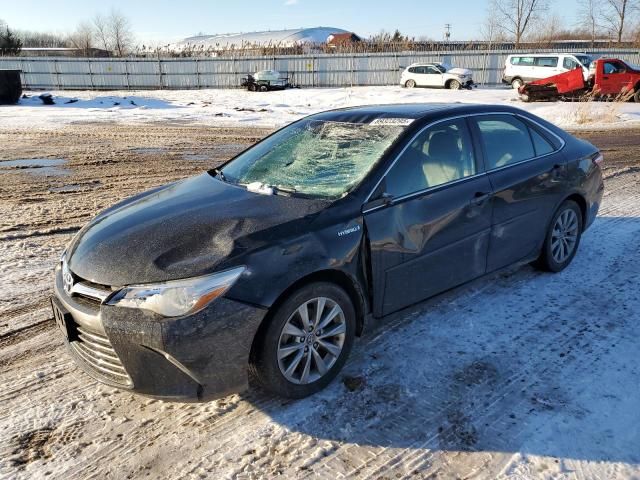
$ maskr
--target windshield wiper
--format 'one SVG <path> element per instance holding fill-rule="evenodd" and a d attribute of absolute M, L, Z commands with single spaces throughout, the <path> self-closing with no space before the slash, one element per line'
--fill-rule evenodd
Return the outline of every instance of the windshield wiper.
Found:
<path fill-rule="evenodd" d="M 281 194 L 283 193 L 288 195 L 292 195 L 297 193 L 297 191 L 295 187 L 282 186 L 271 186 L 269 187 L 273 190 L 274 194 Z"/>

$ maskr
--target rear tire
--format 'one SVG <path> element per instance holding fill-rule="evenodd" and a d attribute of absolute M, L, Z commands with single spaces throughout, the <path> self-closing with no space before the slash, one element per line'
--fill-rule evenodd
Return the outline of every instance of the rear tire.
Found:
<path fill-rule="evenodd" d="M 410 79 L 405 82 L 405 87 L 408 88 L 414 88 L 416 87 L 416 83 L 415 80 Z"/>
<path fill-rule="evenodd" d="M 515 78 L 511 81 L 511 85 L 513 89 L 517 90 L 523 85 L 523 81 L 519 78 Z"/>
<path fill-rule="evenodd" d="M 578 249 L 580 243 L 583 227 L 582 212 L 577 203 L 571 200 L 565 200 L 560 206 L 552 218 L 549 228 L 547 232 L 541 254 L 534 264 L 539 269 L 552 272 L 559 272 L 566 268 L 572 261 Z"/>
<path fill-rule="evenodd" d="M 328 385 L 341 370 L 348 357 L 354 341 L 356 325 L 356 315 L 354 307 L 349 296 L 343 289 L 332 283 L 319 282 L 307 285 L 291 294 L 275 311 L 254 349 L 250 369 L 254 377 L 262 387 L 280 396 L 290 398 L 303 398 L 319 391 Z"/>

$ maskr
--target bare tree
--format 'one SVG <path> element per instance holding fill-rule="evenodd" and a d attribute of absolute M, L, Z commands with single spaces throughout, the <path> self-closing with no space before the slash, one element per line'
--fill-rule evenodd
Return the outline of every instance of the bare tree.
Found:
<path fill-rule="evenodd" d="M 115 54 L 120 57 L 127 55 L 134 43 L 134 39 L 130 21 L 120 12 L 116 10 L 112 10 L 108 18 L 108 24 L 110 36 L 111 36 L 112 48 Z"/>
<path fill-rule="evenodd" d="M 596 37 L 597 39 L 597 34 L 601 26 L 600 20 L 602 12 L 601 11 L 601 4 L 600 0 L 579 0 L 578 14 L 579 30 L 585 29 L 589 32 L 591 43 L 591 47 L 594 48 Z"/>
<path fill-rule="evenodd" d="M 492 10 L 499 20 L 504 30 L 513 36 L 517 48 L 519 46 L 528 28 L 542 12 L 548 9 L 547 0 L 492 0 Z"/>
<path fill-rule="evenodd" d="M 501 22 L 496 16 L 489 13 L 486 17 L 484 22 L 480 27 L 480 36 L 482 40 L 488 43 L 490 47 L 497 42 L 501 42 L 505 40 L 505 32 Z"/>
<path fill-rule="evenodd" d="M 103 49 L 111 52 L 115 55 L 121 57 L 127 55 L 131 49 L 134 43 L 134 37 L 129 19 L 119 11 L 114 9 L 106 16 L 102 14 L 97 14 L 93 19 L 93 35 L 96 43 Z"/>
<path fill-rule="evenodd" d="M 533 32 L 529 37 L 534 41 L 538 43 L 550 43 L 556 40 L 565 39 L 568 32 L 565 28 L 563 17 L 555 13 L 547 16 L 543 19 L 538 19 L 532 24 Z"/>
<path fill-rule="evenodd" d="M 620 43 L 624 35 L 625 27 L 627 27 L 630 20 L 633 17 L 637 14 L 639 6 L 639 0 L 602 0 L 604 7 L 603 19 L 610 27 L 617 37 L 617 42 Z"/>
<path fill-rule="evenodd" d="M 112 46 L 107 18 L 101 14 L 96 14 L 92 21 L 94 33 L 94 36 L 99 46 L 105 50 L 110 51 Z"/>
<path fill-rule="evenodd" d="M 75 48 L 81 50 L 83 56 L 90 56 L 91 51 L 94 47 L 94 29 L 92 25 L 86 22 L 83 22 L 78 25 L 73 33 L 71 33 L 68 40 L 70 45 Z"/>

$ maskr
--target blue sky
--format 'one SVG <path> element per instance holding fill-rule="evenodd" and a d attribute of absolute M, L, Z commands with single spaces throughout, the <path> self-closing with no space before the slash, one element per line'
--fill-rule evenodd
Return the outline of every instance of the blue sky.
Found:
<path fill-rule="evenodd" d="M 343 28 L 365 36 L 384 30 L 391 31 L 397 28 L 410 36 L 425 36 L 435 39 L 442 38 L 445 23 L 452 23 L 452 39 L 476 37 L 487 12 L 488 0 L 463 1 L 421 0 L 374 0 L 362 1 L 340 0 L 225 0 L 58 0 L 54 2 L 43 0 L 1 0 L 0 15 L 12 28 L 66 32 L 72 30 L 82 19 L 89 19 L 99 12 L 108 12 L 113 6 L 129 17 L 140 42 L 172 41 L 199 33 L 223 33 L 317 26 L 327 26 Z M 575 21 L 574 10 L 578 0 L 551 0 L 552 11 L 566 15 L 566 22 L 571 26 Z"/>

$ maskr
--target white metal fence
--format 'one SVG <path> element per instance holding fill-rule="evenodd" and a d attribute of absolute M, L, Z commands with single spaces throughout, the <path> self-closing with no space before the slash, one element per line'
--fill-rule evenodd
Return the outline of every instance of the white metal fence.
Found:
<path fill-rule="evenodd" d="M 475 82 L 488 85 L 500 83 L 506 57 L 515 51 L 500 51 L 375 53 L 300 55 L 226 58 L 119 58 L 115 59 L 50 57 L 0 57 L 0 69 L 18 69 L 22 71 L 22 81 L 25 89 L 91 89 L 101 90 L 122 89 L 170 89 L 233 88 L 239 86 L 242 77 L 260 70 L 272 69 L 293 74 L 293 82 L 305 87 L 338 87 L 356 85 L 394 85 L 398 83 L 402 69 L 412 63 L 440 61 L 473 70 Z M 640 51 L 628 49 L 603 49 L 590 52 L 594 57 L 611 56 L 636 64 L 640 63 Z"/>

